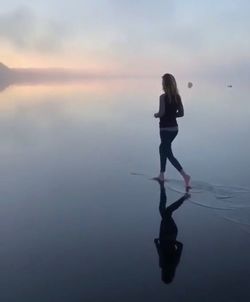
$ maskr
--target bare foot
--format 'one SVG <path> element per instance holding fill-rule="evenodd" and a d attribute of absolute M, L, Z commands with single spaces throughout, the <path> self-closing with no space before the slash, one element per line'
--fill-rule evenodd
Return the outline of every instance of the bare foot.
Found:
<path fill-rule="evenodd" d="M 165 180 L 163 178 L 163 181 L 160 177 L 159 179 L 159 176 L 155 177 L 153 177 L 152 180 L 158 181 L 160 183 L 164 183 Z"/>
<path fill-rule="evenodd" d="M 160 182 L 164 182 L 165 180 L 163 172 L 162 174 L 161 172 L 158 176 L 153 178 L 153 180 L 156 180 Z"/>

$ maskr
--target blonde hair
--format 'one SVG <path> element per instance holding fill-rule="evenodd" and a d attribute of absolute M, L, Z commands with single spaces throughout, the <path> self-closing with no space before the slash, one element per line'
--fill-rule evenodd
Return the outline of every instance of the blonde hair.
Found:
<path fill-rule="evenodd" d="M 178 90 L 176 81 L 173 75 L 167 73 L 162 76 L 162 80 L 163 89 L 166 94 L 168 97 L 169 102 L 172 102 L 173 99 L 177 104 L 179 101 L 180 97 L 179 92 Z"/>

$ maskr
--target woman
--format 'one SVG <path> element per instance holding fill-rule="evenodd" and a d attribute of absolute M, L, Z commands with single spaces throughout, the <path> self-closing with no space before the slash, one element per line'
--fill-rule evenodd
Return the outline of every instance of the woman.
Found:
<path fill-rule="evenodd" d="M 171 146 L 172 142 L 178 134 L 178 126 L 176 118 L 184 116 L 184 111 L 182 102 L 177 87 L 176 81 L 173 75 L 169 74 L 165 74 L 162 78 L 162 85 L 164 93 L 160 97 L 160 101 L 159 112 L 154 114 L 154 118 L 160 118 L 160 133 L 161 143 L 159 147 L 160 159 L 160 175 L 156 178 L 160 181 L 164 182 L 165 179 L 164 176 L 166 165 L 167 158 L 171 163 L 180 173 L 184 179 L 186 190 L 187 192 L 190 188 L 190 181 L 191 177 L 184 171 L 181 165 L 177 159 L 173 155 Z"/>

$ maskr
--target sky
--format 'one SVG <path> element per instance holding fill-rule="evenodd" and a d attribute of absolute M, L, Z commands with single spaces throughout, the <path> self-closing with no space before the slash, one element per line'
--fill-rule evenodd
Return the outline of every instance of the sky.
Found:
<path fill-rule="evenodd" d="M 249 13 L 250 9 L 250 0 L 212 0 L 208 1 L 198 0 L 106 0 L 2 0 L 0 12 L 0 61 L 11 67 L 66 67 L 118 74 L 133 74 L 154 76 L 167 71 L 187 75 L 194 72 L 197 76 L 215 77 L 222 77 L 229 74 L 233 77 L 241 77 L 249 81 L 250 53 L 250 41 L 249 37 L 250 23 Z"/>

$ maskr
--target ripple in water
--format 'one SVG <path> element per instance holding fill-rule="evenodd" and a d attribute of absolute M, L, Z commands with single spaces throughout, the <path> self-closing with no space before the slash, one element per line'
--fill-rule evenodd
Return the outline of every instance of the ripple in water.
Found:
<path fill-rule="evenodd" d="M 213 210 L 215 210 L 218 215 L 224 219 L 232 223 L 239 225 L 242 229 L 250 234 L 250 188 L 239 186 L 229 186 L 218 184 L 212 184 L 205 182 L 192 180 L 191 184 L 192 188 L 190 191 L 191 195 L 190 202 L 196 205 Z M 185 193 L 184 185 L 182 180 L 168 179 L 165 183 L 166 187 L 170 190 L 174 191 L 181 194 Z M 145 178 L 152 179 L 147 175 L 140 173 L 131 173 L 131 175 L 135 175 L 145 177 Z"/>

